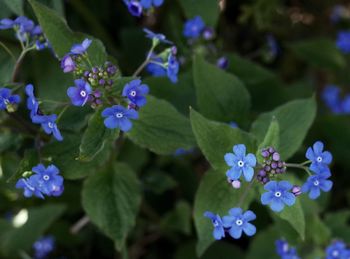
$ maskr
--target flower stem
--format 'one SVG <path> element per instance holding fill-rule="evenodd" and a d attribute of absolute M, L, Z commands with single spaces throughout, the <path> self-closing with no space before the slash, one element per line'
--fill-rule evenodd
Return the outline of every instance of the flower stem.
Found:
<path fill-rule="evenodd" d="M 132 76 L 133 77 L 137 77 L 148 64 L 150 61 L 153 51 L 156 46 L 157 45 L 152 44 L 152 46 L 147 55 L 146 59 L 137 69 Z"/>
<path fill-rule="evenodd" d="M 247 196 L 253 185 L 255 177 L 255 175 L 253 175 L 253 177 L 251 181 L 240 198 L 238 203 L 237 207 L 241 207 L 243 202 Z"/>
<path fill-rule="evenodd" d="M 2 46 L 5 51 L 10 55 L 15 62 L 16 62 L 16 59 L 14 55 L 11 51 L 4 43 L 0 41 L 0 46 Z"/>

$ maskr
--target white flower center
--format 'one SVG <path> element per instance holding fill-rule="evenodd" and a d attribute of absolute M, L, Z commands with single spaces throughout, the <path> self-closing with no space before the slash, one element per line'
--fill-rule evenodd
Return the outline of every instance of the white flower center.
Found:
<path fill-rule="evenodd" d="M 86 91 L 82 90 L 80 93 L 80 94 L 82 97 L 86 97 L 87 94 Z"/>
<path fill-rule="evenodd" d="M 243 223 L 244 222 L 240 219 L 238 219 L 237 221 L 236 219 L 236 224 L 237 226 L 241 226 Z"/>
<path fill-rule="evenodd" d="M 289 250 L 289 246 L 286 242 L 283 246 L 283 248 L 282 248 L 284 252 L 287 252 Z"/>
<path fill-rule="evenodd" d="M 5 106 L 6 105 L 8 105 L 10 103 L 8 99 L 4 99 Z"/>
<path fill-rule="evenodd" d="M 282 192 L 279 191 L 275 192 L 275 197 L 279 197 L 277 198 L 281 197 L 281 193 Z"/>
<path fill-rule="evenodd" d="M 338 250 L 334 250 L 332 253 L 333 258 L 334 257 L 338 257 L 339 253 Z"/>
<path fill-rule="evenodd" d="M 319 181 L 317 180 L 315 180 L 314 183 L 315 186 L 318 186 L 319 185 Z"/>
<path fill-rule="evenodd" d="M 51 122 L 48 122 L 48 127 L 52 129 L 54 126 L 55 125 Z"/>
<path fill-rule="evenodd" d="M 317 162 L 321 163 L 323 159 L 321 158 L 323 157 L 319 156 L 316 158 Z"/>
<path fill-rule="evenodd" d="M 219 226 L 219 222 L 217 220 L 213 220 L 213 226 L 215 227 Z"/>
<path fill-rule="evenodd" d="M 123 114 L 119 112 L 114 115 L 118 118 L 122 118 L 123 116 Z"/>
<path fill-rule="evenodd" d="M 237 164 L 239 167 L 243 167 L 244 166 L 244 162 L 241 160 L 237 162 Z"/>
<path fill-rule="evenodd" d="M 135 90 L 134 90 L 130 92 L 130 95 L 133 97 L 135 97 L 137 93 L 136 92 Z"/>
<path fill-rule="evenodd" d="M 50 176 L 48 175 L 44 175 L 43 178 L 46 182 L 47 181 L 50 179 Z"/>

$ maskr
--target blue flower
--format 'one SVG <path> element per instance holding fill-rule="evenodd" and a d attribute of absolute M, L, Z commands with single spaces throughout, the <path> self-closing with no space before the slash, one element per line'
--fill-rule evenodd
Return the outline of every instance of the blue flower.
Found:
<path fill-rule="evenodd" d="M 2 19 L 0 21 L 0 30 L 4 30 L 12 28 L 15 26 L 15 22 L 13 20 L 6 18 Z"/>
<path fill-rule="evenodd" d="M 33 124 L 34 123 L 36 123 L 41 124 L 42 128 L 43 128 L 45 133 L 50 135 L 51 133 L 58 141 L 62 141 L 63 139 L 63 138 L 58 128 L 56 123 L 57 115 L 53 114 L 54 115 L 37 115 L 32 117 Z"/>
<path fill-rule="evenodd" d="M 195 39 L 199 37 L 204 29 L 205 29 L 205 24 L 203 20 L 200 16 L 197 16 L 192 19 L 189 20 L 185 22 L 183 33 L 186 38 L 191 38 Z"/>
<path fill-rule="evenodd" d="M 337 114 L 342 113 L 341 101 L 340 94 L 340 88 L 334 85 L 327 85 L 322 92 L 322 98 L 326 105 L 332 112 Z"/>
<path fill-rule="evenodd" d="M 26 87 L 25 91 L 28 97 L 27 100 L 27 107 L 30 111 L 31 112 L 30 114 L 31 118 L 36 115 L 37 115 L 39 106 L 39 104 L 34 95 L 34 89 L 32 84 L 28 84 Z"/>
<path fill-rule="evenodd" d="M 288 243 L 285 241 L 281 239 L 277 240 L 276 240 L 275 244 L 277 253 L 280 257 L 282 259 L 300 259 L 300 258 L 297 254 L 297 252 L 295 248 L 290 247 Z"/>
<path fill-rule="evenodd" d="M 350 53 L 350 31 L 340 31 L 337 36 L 336 45 L 340 51 L 341 51 L 346 54 Z"/>
<path fill-rule="evenodd" d="M 276 212 L 278 212 L 282 211 L 285 205 L 292 206 L 295 202 L 296 199 L 294 193 L 293 195 L 290 191 L 292 188 L 294 186 L 287 181 L 281 181 L 279 182 L 275 181 L 271 181 L 264 185 L 264 189 L 268 191 L 268 192 L 263 193 L 261 197 L 261 201 L 263 205 L 267 205 L 269 204 L 272 210 Z"/>
<path fill-rule="evenodd" d="M 77 79 L 73 82 L 75 83 L 75 87 L 69 87 L 67 90 L 67 94 L 70 98 L 73 105 L 76 106 L 84 106 L 88 100 L 89 98 L 89 96 L 92 92 L 92 90 L 89 84 L 85 80 L 81 79 Z"/>
<path fill-rule="evenodd" d="M 33 196 L 33 195 L 39 198 L 40 198 L 44 199 L 44 197 L 40 190 L 38 185 L 37 178 L 35 175 L 33 175 L 27 179 L 23 178 L 19 179 L 17 182 L 15 187 L 18 189 L 23 189 L 24 191 L 23 195 L 28 198 Z"/>
<path fill-rule="evenodd" d="M 348 95 L 350 94 L 346 95 L 341 103 L 341 108 L 343 112 L 343 113 L 348 114 L 350 114 L 350 95 Z"/>
<path fill-rule="evenodd" d="M 329 171 L 328 165 L 332 162 L 332 157 L 331 153 L 327 151 L 323 151 L 324 147 L 324 144 L 320 141 L 318 141 L 314 143 L 313 148 L 310 147 L 307 149 L 306 156 L 312 163 L 311 162 L 310 169 L 313 171 L 318 172 L 320 169 L 323 170 Z"/>
<path fill-rule="evenodd" d="M 124 107 L 120 105 L 114 105 L 114 106 L 104 109 L 102 113 L 102 116 L 106 118 L 104 121 L 105 126 L 108 128 L 113 129 L 118 128 L 123 131 L 126 132 L 130 130 L 132 126 L 132 121 L 131 123 L 130 119 L 138 119 L 138 112 L 135 110 L 131 109 L 127 109 Z"/>
<path fill-rule="evenodd" d="M 230 128 L 238 128 L 238 124 L 236 122 L 232 121 L 230 123 L 229 121 L 229 125 L 232 127 Z"/>
<path fill-rule="evenodd" d="M 146 71 L 150 74 L 155 77 L 162 77 L 167 75 L 167 71 L 163 66 L 150 62 L 146 67 Z M 151 60 L 159 63 L 163 63 L 163 59 L 153 54 Z"/>
<path fill-rule="evenodd" d="M 162 5 L 164 1 L 165 0 L 140 0 L 140 4 L 141 4 L 143 8 L 148 9 L 154 7 L 152 6 L 158 7 Z"/>
<path fill-rule="evenodd" d="M 21 100 L 19 95 L 12 95 L 12 91 L 10 89 L 6 88 L 0 88 L 0 110 L 9 110 L 7 111 L 12 112 L 14 111 L 14 107 L 13 106 L 17 105 L 20 101 Z"/>
<path fill-rule="evenodd" d="M 315 199 L 319 197 L 320 195 L 320 191 L 329 192 L 331 189 L 333 185 L 332 181 L 328 180 L 327 179 L 332 175 L 327 171 L 323 171 L 319 172 L 314 175 L 309 176 L 306 183 L 302 186 L 301 190 L 304 194 L 305 193 L 309 192 L 309 198 L 311 199 Z"/>
<path fill-rule="evenodd" d="M 127 6 L 129 11 L 133 16 L 140 17 L 143 11 L 143 8 L 140 2 L 135 0 L 124 0 L 124 2 Z"/>
<path fill-rule="evenodd" d="M 36 177 L 37 185 L 39 186 L 39 190 L 44 194 L 50 196 L 51 196 L 53 192 L 57 192 L 57 190 L 60 190 L 62 185 L 63 185 L 63 177 L 59 175 L 59 171 L 57 167 L 53 165 L 49 165 L 46 169 L 44 165 L 40 164 L 32 168 L 32 172 L 37 173 L 33 176 Z"/>
<path fill-rule="evenodd" d="M 72 72 L 76 69 L 76 65 L 73 59 L 70 55 L 66 55 L 62 58 L 61 63 L 61 68 L 62 68 L 64 73 L 67 73 Z"/>
<path fill-rule="evenodd" d="M 229 228 L 229 235 L 235 239 L 239 239 L 241 236 L 243 231 L 247 236 L 253 236 L 256 232 L 256 227 L 250 223 L 249 222 L 256 219 L 256 214 L 249 210 L 243 213 L 242 209 L 240 208 L 233 208 L 229 210 L 229 215 L 223 217 L 223 224 L 225 228 Z"/>
<path fill-rule="evenodd" d="M 178 76 L 179 70 L 179 64 L 178 60 L 177 60 L 175 55 L 171 53 L 168 58 L 167 69 L 167 75 L 171 82 L 173 83 L 177 83 L 178 79 L 177 74 Z"/>
<path fill-rule="evenodd" d="M 91 44 L 92 42 L 93 41 L 89 39 L 85 39 L 81 44 L 76 44 L 72 46 L 71 51 L 72 54 L 81 55 L 85 53 Z"/>
<path fill-rule="evenodd" d="M 220 57 L 217 61 L 217 67 L 218 67 L 225 70 L 226 69 L 228 68 L 229 62 L 228 58 L 224 56 L 222 57 Z"/>
<path fill-rule="evenodd" d="M 220 239 L 225 237 L 225 233 L 222 220 L 220 216 L 218 215 L 213 214 L 212 212 L 206 211 L 204 214 L 204 216 L 210 219 L 211 219 L 213 226 L 214 226 L 213 235 L 216 240 L 220 240 Z"/>
<path fill-rule="evenodd" d="M 174 44 L 171 41 L 167 40 L 165 35 L 161 34 L 159 34 L 155 33 L 150 30 L 146 28 L 145 28 L 142 30 L 146 33 L 146 37 L 153 40 L 158 40 L 160 42 L 170 44 Z"/>
<path fill-rule="evenodd" d="M 246 149 L 245 145 L 241 144 L 238 145 L 236 145 L 232 148 L 234 153 L 229 153 L 225 154 L 224 158 L 227 164 L 227 165 L 231 167 L 226 173 L 227 177 L 231 179 L 232 180 L 237 180 L 241 177 L 242 173 L 243 173 L 245 180 L 250 182 L 252 179 L 254 174 L 254 170 L 253 167 L 255 167 L 256 163 L 256 156 L 250 153 L 246 155 Z"/>
<path fill-rule="evenodd" d="M 35 259 L 42 259 L 47 257 L 49 253 L 53 251 L 55 246 L 55 241 L 53 237 L 51 236 L 44 236 L 39 239 L 33 244 L 34 254 Z"/>
<path fill-rule="evenodd" d="M 146 96 L 149 92 L 149 88 L 147 85 L 143 84 L 141 84 L 141 80 L 137 79 L 134 80 L 125 85 L 122 94 L 123 96 L 128 97 L 129 100 L 133 103 L 140 107 L 144 106 L 146 103 L 146 99 L 145 94 Z"/>
<path fill-rule="evenodd" d="M 336 241 L 334 242 L 326 248 L 326 259 L 346 259 L 350 258 L 349 255 L 349 250 L 347 250 L 346 245 L 343 241 Z"/>

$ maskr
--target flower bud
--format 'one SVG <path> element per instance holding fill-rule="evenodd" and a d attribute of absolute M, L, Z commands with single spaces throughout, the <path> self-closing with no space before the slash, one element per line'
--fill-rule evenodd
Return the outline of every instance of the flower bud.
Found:
<path fill-rule="evenodd" d="M 233 182 L 231 183 L 233 188 L 235 189 L 239 189 L 241 186 L 241 182 L 238 180 L 233 180 L 235 181 L 231 181 Z"/>
<path fill-rule="evenodd" d="M 302 193 L 301 188 L 300 186 L 296 185 L 295 184 L 292 188 L 292 193 L 296 196 L 298 196 Z"/>

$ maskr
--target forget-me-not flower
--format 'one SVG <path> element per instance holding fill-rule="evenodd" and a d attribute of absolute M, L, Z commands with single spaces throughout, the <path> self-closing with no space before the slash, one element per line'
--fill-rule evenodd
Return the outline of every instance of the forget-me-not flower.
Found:
<path fill-rule="evenodd" d="M 337 48 L 342 52 L 346 54 L 349 54 L 350 52 L 350 30 L 346 31 L 342 31 L 338 32 L 336 43 Z"/>
<path fill-rule="evenodd" d="M 13 110 L 13 106 L 18 104 L 20 101 L 21 100 L 19 95 L 12 95 L 12 93 L 11 89 L 5 88 L 0 88 L 0 110 L 7 110 L 10 112 L 14 111 Z"/>
<path fill-rule="evenodd" d="M 309 198 L 311 199 L 315 199 L 319 197 L 321 192 L 321 190 L 325 192 L 329 192 L 331 189 L 333 185 L 332 181 L 327 179 L 331 176 L 331 175 L 329 171 L 325 170 L 326 171 L 320 172 L 321 171 L 316 172 L 316 174 L 309 176 L 307 180 L 303 185 L 301 189 L 302 193 L 309 193 Z M 321 170 L 323 169 L 318 169 Z"/>
<path fill-rule="evenodd" d="M 77 55 L 81 55 L 85 53 L 86 53 L 87 49 L 88 49 L 92 42 L 92 40 L 88 39 L 84 39 L 84 41 L 80 44 L 74 44 L 71 49 L 71 53 Z"/>
<path fill-rule="evenodd" d="M 70 97 L 71 101 L 74 106 L 84 106 L 88 100 L 89 99 L 89 95 L 92 93 L 92 89 L 88 82 L 82 79 L 77 79 L 74 81 L 75 85 L 74 87 L 69 87 L 67 91 L 67 95 Z"/>
<path fill-rule="evenodd" d="M 146 96 L 149 92 L 149 87 L 141 82 L 141 80 L 137 79 L 134 80 L 125 85 L 123 90 L 122 95 L 126 97 L 133 103 L 140 107 L 144 106 L 146 103 L 146 99 L 145 94 Z"/>
<path fill-rule="evenodd" d="M 242 209 L 240 208 L 233 208 L 229 210 L 229 215 L 223 217 L 223 223 L 224 227 L 229 229 L 228 231 L 231 237 L 235 239 L 239 239 L 241 236 L 243 231 L 247 236 L 253 236 L 256 232 L 256 227 L 249 222 L 256 219 L 256 214 L 249 210 L 243 213 Z"/>
<path fill-rule="evenodd" d="M 213 226 L 214 226 L 213 235 L 216 240 L 219 240 L 225 237 L 225 231 L 224 229 L 222 220 L 220 216 L 208 211 L 207 210 L 204 214 L 205 217 L 209 218 L 212 222 Z"/>
<path fill-rule="evenodd" d="M 201 36 L 202 32 L 205 28 L 205 24 L 203 20 L 200 16 L 197 16 L 192 19 L 189 20 L 185 22 L 183 33 L 186 38 L 195 39 Z"/>
<path fill-rule="evenodd" d="M 56 122 L 57 116 L 56 114 L 51 114 L 53 115 L 37 115 L 32 117 L 33 124 L 34 123 L 42 124 L 41 125 L 45 133 L 49 135 L 52 134 L 58 141 L 62 141 L 63 139 L 63 138 L 57 126 Z"/>
<path fill-rule="evenodd" d="M 270 205 L 271 209 L 276 212 L 278 212 L 282 211 L 285 205 L 290 206 L 294 204 L 296 199 L 294 194 L 289 191 L 293 188 L 293 185 L 287 181 L 281 181 L 279 182 L 275 181 L 271 181 L 264 185 L 264 189 L 268 192 L 263 193 L 261 197 L 261 201 L 263 205 Z"/>
<path fill-rule="evenodd" d="M 128 109 L 120 105 L 114 105 L 114 106 L 104 109 L 102 113 L 102 116 L 106 118 L 104 121 L 105 126 L 110 129 L 113 129 L 118 128 L 123 131 L 125 132 L 129 131 L 132 127 L 132 123 L 130 119 L 138 119 L 138 113 L 136 110 L 132 109 Z"/>
<path fill-rule="evenodd" d="M 318 141 L 313 144 L 313 147 L 310 147 L 307 149 L 306 156 L 311 162 L 310 169 L 315 172 L 323 171 L 329 171 L 329 165 L 332 161 L 332 154 L 328 151 L 323 151 L 324 147 L 324 144 L 320 141 Z"/>

